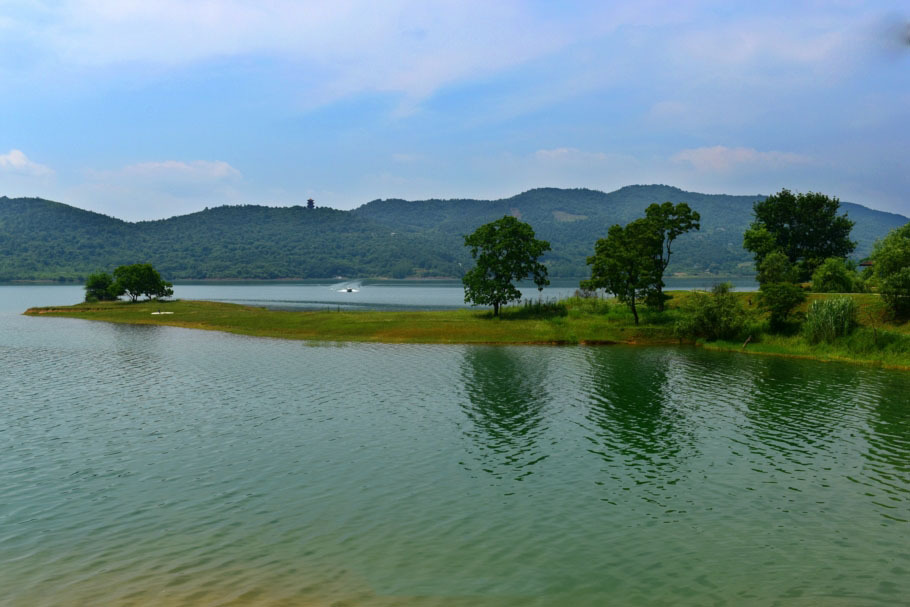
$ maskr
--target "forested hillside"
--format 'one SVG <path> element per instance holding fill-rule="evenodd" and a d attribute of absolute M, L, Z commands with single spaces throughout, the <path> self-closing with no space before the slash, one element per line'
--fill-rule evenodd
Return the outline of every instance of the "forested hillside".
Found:
<path fill-rule="evenodd" d="M 749 254 L 742 249 L 742 233 L 751 220 L 752 203 L 761 196 L 704 195 L 666 186 L 632 186 L 610 193 L 588 190 L 536 189 L 503 200 L 431 200 L 427 201 L 375 200 L 353 211 L 303 207 L 225 206 L 163 220 L 132 223 L 42 199 L 0 197 L 0 280 L 78 279 L 96 270 L 145 261 L 153 263 L 167 279 L 214 278 L 280 278 L 458 276 L 471 264 L 461 237 L 484 223 L 510 213 L 531 224 L 539 237 L 551 241 L 552 251 L 545 259 L 552 276 L 570 277 L 587 275 L 586 257 L 592 253 L 594 243 L 614 223 L 625 223 L 641 215 L 650 202 L 686 202 L 702 215 L 702 230 L 679 238 L 670 272 L 747 275 L 752 272 Z M 908 219 L 843 202 L 842 206 L 857 223 L 852 237 L 859 242 L 857 257 L 867 255 L 874 241 Z"/>
<path fill-rule="evenodd" d="M 461 246 L 461 234 L 469 233 L 479 225 L 511 213 L 533 226 L 538 237 L 551 241 L 552 251 L 546 258 L 551 274 L 559 276 L 587 276 L 586 257 L 592 254 L 594 242 L 605 235 L 610 225 L 617 223 L 624 224 L 643 215 L 645 207 L 654 202 L 686 202 L 701 215 L 701 230 L 681 236 L 675 244 L 669 272 L 728 275 L 751 275 L 753 271 L 750 254 L 742 248 L 742 234 L 752 220 L 752 204 L 764 196 L 710 195 L 684 191 L 669 185 L 627 186 L 611 193 L 582 189 L 569 190 L 550 188 L 535 189 L 507 199 L 492 201 L 470 200 L 434 200 L 415 202 L 399 200 L 376 200 L 356 209 L 353 213 L 402 231 L 431 235 L 434 241 L 446 241 L 453 249 Z M 873 210 L 852 203 L 842 203 L 842 210 L 857 222 L 852 234 L 859 244 L 854 255 L 861 258 L 869 253 L 875 240 L 908 221 L 906 217 Z"/>

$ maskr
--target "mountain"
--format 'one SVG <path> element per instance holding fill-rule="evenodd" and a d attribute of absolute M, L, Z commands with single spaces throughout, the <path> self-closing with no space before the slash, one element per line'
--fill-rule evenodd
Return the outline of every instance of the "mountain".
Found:
<path fill-rule="evenodd" d="M 545 259 L 553 277 L 586 276 L 585 258 L 592 253 L 594 244 L 614 222 L 623 224 L 641 215 L 650 202 L 686 202 L 702 215 L 701 231 L 679 237 L 669 272 L 751 275 L 751 257 L 742 247 L 742 233 L 751 221 L 752 204 L 764 196 L 706 195 L 661 185 L 629 186 L 611 193 L 582 189 L 540 188 L 502 200 L 374 200 L 352 211 L 305 207 L 224 206 L 162 220 L 132 223 L 39 198 L 0 198 L 0 280 L 78 279 L 97 269 L 110 270 L 121 264 L 151 261 L 167 279 L 214 278 L 298 278 L 353 277 L 458 276 L 471 262 L 461 237 L 483 224 L 510 213 L 531 224 L 539 237 L 551 241 L 552 251 Z M 873 210 L 850 202 L 840 205 L 856 223 L 852 237 L 859 242 L 856 257 L 868 255 L 875 240 L 908 221 L 907 217 Z"/>
<path fill-rule="evenodd" d="M 686 202 L 701 215 L 701 230 L 680 237 L 675 244 L 670 272 L 752 275 L 752 256 L 742 248 L 742 235 L 752 220 L 752 204 L 766 197 L 760 195 L 748 196 L 712 195 L 689 192 L 665 185 L 635 185 L 609 193 L 591 190 L 543 188 L 532 190 L 507 199 L 493 201 L 471 200 L 434 200 L 415 202 L 394 199 L 373 201 L 358 208 L 353 213 L 406 233 L 430 235 L 454 249 L 462 246 L 461 235 L 469 233 L 478 226 L 507 214 L 512 214 L 532 225 L 538 237 L 551 242 L 552 252 L 545 258 L 553 276 L 583 276 L 589 273 L 584 259 L 592 254 L 594 242 L 605 235 L 610 225 L 617 223 L 623 224 L 644 215 L 644 209 L 653 202 Z M 841 203 L 841 209 L 857 222 L 851 236 L 859 242 L 855 254 L 859 259 L 868 255 L 875 240 L 907 222 L 908 217 L 877 211 L 851 203 Z"/>

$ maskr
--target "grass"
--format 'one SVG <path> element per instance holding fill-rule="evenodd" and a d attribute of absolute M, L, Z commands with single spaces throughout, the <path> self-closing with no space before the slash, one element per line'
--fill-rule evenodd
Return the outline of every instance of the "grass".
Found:
<path fill-rule="evenodd" d="M 201 301 L 84 303 L 73 306 L 29 309 L 26 315 L 64 317 L 120 323 L 171 326 L 220 331 L 253 336 L 333 342 L 439 343 L 480 344 L 605 344 L 616 343 L 648 345 L 681 343 L 673 330 L 682 313 L 679 308 L 692 296 L 691 292 L 672 292 L 668 310 L 660 314 L 644 308 L 640 310 L 641 323 L 636 326 L 628 309 L 617 303 L 595 298 L 572 298 L 560 301 L 530 302 L 504 308 L 498 319 L 488 310 L 466 309 L 439 311 L 279 311 L 234 304 Z M 857 302 L 859 326 L 849 335 L 836 338 L 830 343 L 810 344 L 798 329 L 787 335 L 771 335 L 756 331 L 746 347 L 742 342 L 699 342 L 703 347 L 719 350 L 865 363 L 910 370 L 910 323 L 889 322 L 876 294 L 847 294 Z M 744 306 L 756 319 L 752 326 L 761 327 L 756 293 L 737 293 Z M 803 314 L 812 301 L 838 296 L 831 294 L 812 294 L 799 312 Z M 172 314 L 152 315 L 158 310 Z"/>
<path fill-rule="evenodd" d="M 129 324 L 162 325 L 221 331 L 255 336 L 322 341 L 413 343 L 569 344 L 590 343 L 675 343 L 671 324 L 643 323 L 637 327 L 631 325 L 631 316 L 615 313 L 619 306 L 603 306 L 612 313 L 590 313 L 573 308 L 571 301 L 552 304 L 506 307 L 500 318 L 494 318 L 490 311 L 465 309 L 438 311 L 279 311 L 227 303 L 179 300 L 171 302 L 113 302 L 75 305 L 69 307 L 35 308 L 26 311 L 26 315 L 66 317 Z M 172 314 L 152 315 L 159 310 Z"/>

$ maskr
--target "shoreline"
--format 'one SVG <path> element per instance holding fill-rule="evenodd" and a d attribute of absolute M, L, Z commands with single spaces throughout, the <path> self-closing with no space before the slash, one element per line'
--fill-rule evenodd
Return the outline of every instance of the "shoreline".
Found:
<path fill-rule="evenodd" d="M 186 278 L 174 279 L 170 282 L 176 285 L 206 283 L 216 284 L 229 283 L 290 283 L 294 282 L 317 283 L 353 282 L 358 281 L 399 282 L 432 282 L 461 281 L 461 277 L 433 276 L 410 276 L 405 278 L 385 277 L 292 277 L 270 278 Z M 16 279 L 0 280 L 0 286 L 7 285 L 84 285 L 86 281 L 71 277 L 67 277 L 62 281 L 56 278 L 36 279 Z M 754 273 L 741 275 L 685 274 L 676 274 L 666 277 L 671 280 L 703 280 L 710 281 L 747 280 L 754 279 Z M 577 281 L 588 277 L 587 276 L 573 277 L 550 277 L 555 281 Z"/>
<path fill-rule="evenodd" d="M 210 301 L 177 300 L 173 301 L 113 302 L 30 308 L 23 315 L 68 318 L 136 325 L 156 325 L 226 332 L 240 335 L 328 343 L 386 343 L 492 345 L 604 346 L 615 345 L 654 346 L 696 346 L 715 351 L 816 360 L 822 362 L 843 362 L 906 371 L 910 370 L 910 357 L 903 351 L 873 351 L 851 352 L 848 345 L 808 344 L 799 336 L 763 335 L 745 347 L 740 343 L 682 339 L 674 334 L 674 316 L 672 310 L 662 314 L 643 314 L 642 324 L 635 326 L 625 308 L 613 305 L 597 308 L 599 304 L 574 301 L 558 313 L 530 313 L 517 306 L 505 308 L 502 318 L 493 318 L 488 310 L 470 309 L 407 311 L 342 310 L 290 311 Z M 910 329 L 906 323 L 886 329 L 893 334 L 895 327 L 902 339 Z M 170 314 L 158 314 L 165 307 Z"/>

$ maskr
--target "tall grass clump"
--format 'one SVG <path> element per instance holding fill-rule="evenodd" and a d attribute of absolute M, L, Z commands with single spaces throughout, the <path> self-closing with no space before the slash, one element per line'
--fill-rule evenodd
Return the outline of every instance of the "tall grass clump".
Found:
<path fill-rule="evenodd" d="M 803 328 L 804 333 L 808 341 L 813 344 L 821 342 L 832 343 L 837 337 L 849 335 L 856 325 L 857 305 L 853 299 L 848 297 L 837 297 L 815 301 L 810 304 Z"/>
<path fill-rule="evenodd" d="M 503 308 L 503 318 L 507 317 L 510 319 L 529 319 L 536 318 L 540 319 L 567 316 L 568 311 L 564 302 L 553 299 L 542 300 L 524 299 L 520 305 L 507 308 Z"/>

